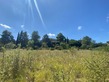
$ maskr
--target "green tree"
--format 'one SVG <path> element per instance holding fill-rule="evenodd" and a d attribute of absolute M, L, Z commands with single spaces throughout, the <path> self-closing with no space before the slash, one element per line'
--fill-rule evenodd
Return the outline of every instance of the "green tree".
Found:
<path fill-rule="evenodd" d="M 38 33 L 38 31 L 33 31 L 32 34 L 32 40 L 36 43 L 39 41 L 40 37 Z"/>
<path fill-rule="evenodd" d="M 34 46 L 34 41 L 33 40 L 29 40 L 28 43 L 28 48 L 32 49 Z"/>
<path fill-rule="evenodd" d="M 86 36 L 84 38 L 83 36 L 82 42 L 82 46 L 81 47 L 85 49 L 89 49 L 90 48 L 92 43 L 92 39 L 90 37 Z"/>
<path fill-rule="evenodd" d="M 4 44 L 4 45 L 9 43 L 12 42 L 14 43 L 15 41 L 13 35 L 11 34 L 12 33 L 7 30 L 6 30 L 2 32 L 1 39 L 1 43 Z"/>
<path fill-rule="evenodd" d="M 20 31 L 22 32 L 18 33 L 17 39 L 16 43 L 18 44 L 16 45 L 21 44 L 21 48 L 26 48 L 28 44 L 28 39 L 29 41 L 28 37 L 27 32 Z"/>
<path fill-rule="evenodd" d="M 69 46 L 72 47 L 79 47 L 77 48 L 81 47 L 81 42 L 76 40 L 71 39 L 69 42 Z"/>
<path fill-rule="evenodd" d="M 57 38 L 57 42 L 58 40 L 61 44 L 61 42 L 65 42 L 66 40 L 65 36 L 61 33 L 59 33 L 56 38 Z"/>
<path fill-rule="evenodd" d="M 38 31 L 33 31 L 32 33 L 32 37 L 31 38 L 33 42 L 33 47 L 34 49 L 41 46 L 40 42 L 39 38 L 40 40 L 40 37 L 38 33 Z"/>
<path fill-rule="evenodd" d="M 17 47 L 18 45 L 19 43 L 20 45 L 21 37 L 20 39 L 20 34 L 18 32 L 16 43 Z"/>
<path fill-rule="evenodd" d="M 12 49 L 16 48 L 16 45 L 14 43 L 10 42 L 11 43 L 5 44 L 5 48 L 8 49 Z"/>
<path fill-rule="evenodd" d="M 48 35 L 46 34 L 45 34 L 42 39 L 42 44 L 46 45 L 46 47 L 52 47 L 52 44 L 50 39 Z"/>
<path fill-rule="evenodd" d="M 60 44 L 60 48 L 64 49 L 68 49 L 69 47 L 70 46 L 66 43 L 61 42 Z"/>

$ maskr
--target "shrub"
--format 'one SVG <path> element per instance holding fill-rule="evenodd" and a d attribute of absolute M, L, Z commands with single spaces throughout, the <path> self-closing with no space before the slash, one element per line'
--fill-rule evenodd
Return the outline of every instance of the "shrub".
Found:
<path fill-rule="evenodd" d="M 5 45 L 5 48 L 8 49 L 13 49 L 17 46 L 13 43 L 9 43 Z"/>

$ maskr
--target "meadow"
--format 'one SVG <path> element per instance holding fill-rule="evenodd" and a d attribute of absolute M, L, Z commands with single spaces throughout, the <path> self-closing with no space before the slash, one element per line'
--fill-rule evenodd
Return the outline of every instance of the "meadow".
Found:
<path fill-rule="evenodd" d="M 0 53 L 0 82 L 109 82 L 109 53 L 104 51 L 90 50 L 79 50 L 75 49 L 63 50 L 34 50 L 18 49 L 14 49 L 12 50 L 8 50 L 1 52 Z"/>

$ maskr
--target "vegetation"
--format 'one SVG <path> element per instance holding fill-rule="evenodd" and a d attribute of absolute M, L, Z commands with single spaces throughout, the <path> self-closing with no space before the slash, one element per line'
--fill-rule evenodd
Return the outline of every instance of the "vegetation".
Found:
<path fill-rule="evenodd" d="M 12 36 L 12 33 L 7 30 L 6 30 L 2 32 L 0 40 L 0 47 L 11 48 L 9 49 L 13 48 L 12 49 L 20 48 L 25 49 L 23 48 L 32 49 L 56 49 L 60 50 L 65 49 L 69 49 L 73 47 L 75 47 L 79 49 L 91 49 L 105 46 L 106 47 L 109 42 L 107 40 L 107 43 L 97 43 L 92 39 L 88 36 L 83 37 L 83 39 L 79 40 L 69 39 L 65 37 L 62 33 L 57 34 L 56 38 L 49 38 L 49 37 L 46 33 L 42 38 L 43 39 L 39 39 L 41 38 L 39 34 L 38 31 L 33 31 L 30 39 L 27 32 L 20 31 L 22 32 L 18 33 L 17 38 L 15 41 L 13 34 Z M 11 44 L 12 46 L 9 45 Z"/>
<path fill-rule="evenodd" d="M 3 48 L 3 53 L 0 53 L 0 75 L 0 81 L 3 82 L 108 82 L 109 76 L 109 59 L 108 52 L 97 51 L 83 50 L 78 50 L 74 48 L 70 50 L 53 50 L 55 51 L 47 50 L 23 50 L 19 49 L 13 50 L 9 50 L 5 51 Z"/>
<path fill-rule="evenodd" d="M 105 43 L 97 43 L 89 37 L 87 36 L 83 37 L 83 39 L 79 40 L 70 39 L 66 38 L 65 37 L 62 33 L 59 33 L 56 37 L 56 39 L 52 38 L 48 38 L 50 37 L 46 34 L 44 35 L 42 39 L 40 39 L 40 37 L 38 33 L 38 31 L 34 31 L 31 36 L 31 38 L 28 37 L 27 32 L 20 31 L 22 32 L 18 33 L 17 39 L 15 40 L 13 36 L 9 31 L 6 30 L 2 32 L 0 39 L 0 81 L 3 82 L 109 82 L 109 48 L 108 44 L 109 42 Z"/>

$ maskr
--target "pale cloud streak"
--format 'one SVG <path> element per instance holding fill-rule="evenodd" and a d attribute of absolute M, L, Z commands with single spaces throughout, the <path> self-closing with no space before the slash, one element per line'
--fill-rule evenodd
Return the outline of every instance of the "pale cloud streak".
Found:
<path fill-rule="evenodd" d="M 7 29 L 10 29 L 13 28 L 5 24 L 0 24 L 0 26 Z"/>
<path fill-rule="evenodd" d="M 78 26 L 77 30 L 78 28 L 78 30 L 82 30 L 82 26 Z"/>
<path fill-rule="evenodd" d="M 38 6 L 37 0 L 34 0 L 34 3 L 37 11 L 39 15 L 41 21 L 44 26 L 45 26 L 45 24 L 42 16 Z"/>
<path fill-rule="evenodd" d="M 50 33 L 46 34 L 50 37 L 55 37 L 57 35 Z"/>

